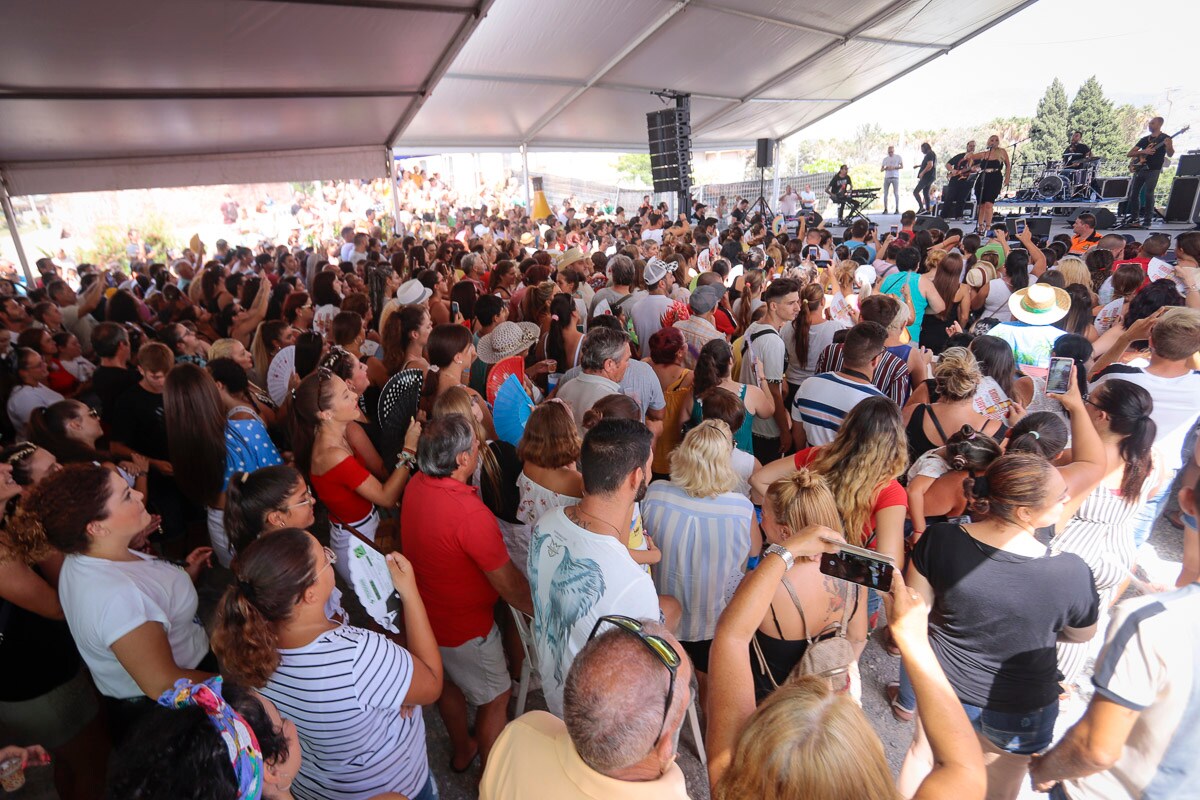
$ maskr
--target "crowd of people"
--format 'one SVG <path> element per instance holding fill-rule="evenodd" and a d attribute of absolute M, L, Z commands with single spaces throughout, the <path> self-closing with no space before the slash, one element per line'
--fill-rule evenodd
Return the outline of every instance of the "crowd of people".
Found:
<path fill-rule="evenodd" d="M 777 236 L 753 213 L 718 221 L 701 205 L 674 219 L 646 203 L 610 214 L 570 207 L 547 219 L 461 208 L 432 239 L 348 223 L 334 246 L 199 244 L 173 263 L 79 264 L 77 291 L 46 258 L 36 287 L 0 281 L 4 399 L 0 461 L 0 733 L 33 761 L 50 752 L 59 796 L 73 798 L 438 798 L 422 707 L 435 704 L 451 743 L 450 771 L 475 775 L 483 799 L 688 797 L 677 755 L 690 724 L 715 798 L 1015 798 L 1026 780 L 1057 798 L 1184 797 L 1195 787 L 1200 578 L 1197 525 L 1200 320 L 1200 231 L 1129 242 L 1080 214 L 1073 235 L 1037 242 L 1029 232 L 912 231 L 912 211 L 886 236 L 857 219 L 840 241 L 822 226 Z M 873 635 L 901 665 L 886 698 L 897 719 L 917 721 L 898 779 L 861 705 L 860 654 Z M 1174 591 L 1138 577 L 1138 549 L 1177 493 L 1187 552 Z M 827 557 L 864 550 L 892 577 L 890 589 L 829 575 Z M 1090 677 L 1095 688 L 1085 717 L 1055 743 L 1059 706 Z M 388 590 L 358 573 L 370 550 L 385 564 L 395 596 L 388 614 L 369 611 Z M 511 714 L 523 711 L 531 679 L 548 709 Z"/>

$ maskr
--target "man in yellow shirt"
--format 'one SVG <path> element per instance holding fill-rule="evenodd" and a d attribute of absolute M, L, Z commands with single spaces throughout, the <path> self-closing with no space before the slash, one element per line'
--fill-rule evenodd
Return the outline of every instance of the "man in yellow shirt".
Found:
<path fill-rule="evenodd" d="M 490 754 L 480 785 L 480 800 L 520 800 L 537 797 L 571 800 L 589 798 L 600 800 L 687 800 L 684 775 L 675 761 L 680 730 L 691 700 L 692 666 L 679 642 L 659 623 L 619 617 L 602 617 L 597 626 L 599 631 L 577 655 L 568 673 L 563 696 L 564 722 L 546 711 L 532 711 L 511 722 L 502 732 Z"/>

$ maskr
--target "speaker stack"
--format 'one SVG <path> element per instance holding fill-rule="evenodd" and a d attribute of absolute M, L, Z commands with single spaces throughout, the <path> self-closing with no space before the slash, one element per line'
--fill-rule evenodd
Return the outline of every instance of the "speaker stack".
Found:
<path fill-rule="evenodd" d="M 647 114 L 648 138 L 654 191 L 658 193 L 675 192 L 682 197 L 690 197 L 691 189 L 690 103 L 684 98 L 677 98 L 675 107 L 664 109 Z"/>
<path fill-rule="evenodd" d="M 761 138 L 756 140 L 756 169 L 768 169 L 772 167 L 773 161 L 773 150 L 771 138 Z"/>
<path fill-rule="evenodd" d="M 1165 216 L 1165 222 L 1196 222 L 1200 225 L 1200 176 L 1194 175 L 1178 176 L 1174 179 L 1168 199 Z"/>

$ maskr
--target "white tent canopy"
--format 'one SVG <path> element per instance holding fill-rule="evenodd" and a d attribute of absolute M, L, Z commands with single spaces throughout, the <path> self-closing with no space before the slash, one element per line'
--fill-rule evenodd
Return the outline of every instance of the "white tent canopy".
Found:
<path fill-rule="evenodd" d="M 784 138 L 973 37 L 1033 0 L 591 0 L 145 0 L 6 0 L 0 32 L 0 163 L 9 194 L 384 175 L 391 145 L 409 152 L 465 147 L 646 150 L 645 113 L 662 107 L 652 90 L 691 92 L 695 149 L 747 147 L 758 137 Z"/>

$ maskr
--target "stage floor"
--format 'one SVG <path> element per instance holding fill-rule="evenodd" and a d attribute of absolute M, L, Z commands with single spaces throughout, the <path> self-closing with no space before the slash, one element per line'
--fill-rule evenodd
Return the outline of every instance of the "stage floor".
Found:
<path fill-rule="evenodd" d="M 1151 228 L 1116 230 L 1112 231 L 1101 229 L 1100 234 L 1111 232 L 1132 236 L 1139 243 L 1152 233 L 1166 233 L 1174 239 L 1180 233 L 1197 229 L 1196 225 L 1189 223 L 1170 223 L 1156 222 Z M 1051 217 L 1051 237 L 1061 234 L 1073 235 L 1072 224 L 1074 217 L 1056 217 Z M 878 224 L 880 230 L 886 233 L 892 225 L 899 225 L 900 214 L 866 214 L 869 220 Z M 951 220 L 946 223 L 952 228 L 958 227 L 967 230 L 973 230 L 975 225 L 973 220 Z M 830 230 L 839 238 L 843 237 L 847 226 L 839 226 L 827 219 L 825 223 L 826 229 Z M 996 220 L 1000 219 L 999 213 Z"/>

